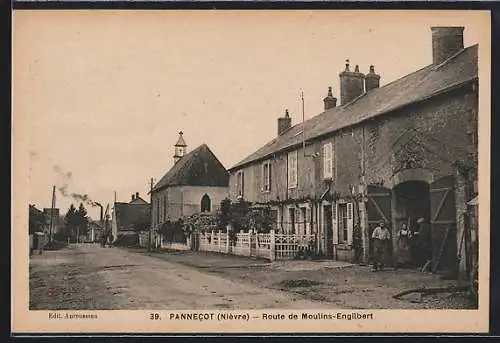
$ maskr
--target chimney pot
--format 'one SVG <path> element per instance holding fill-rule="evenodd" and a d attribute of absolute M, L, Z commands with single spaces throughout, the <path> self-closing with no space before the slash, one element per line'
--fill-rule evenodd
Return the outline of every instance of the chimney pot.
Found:
<path fill-rule="evenodd" d="M 135 198 L 138 199 L 139 197 L 139 192 L 136 192 L 135 194 Z"/>
<path fill-rule="evenodd" d="M 450 57 L 464 48 L 463 33 L 465 27 L 431 27 L 432 35 L 432 44 L 433 64 L 437 65 L 443 62 Z"/>
<path fill-rule="evenodd" d="M 349 71 L 349 60 L 346 60 L 346 70 L 340 73 L 340 93 L 341 105 L 345 105 L 364 93 L 364 79 L 365 75 L 359 72 L 359 67 L 357 64 L 355 67 L 355 72 Z"/>
<path fill-rule="evenodd" d="M 375 70 L 373 65 L 370 65 L 369 69 L 369 73 L 365 76 L 365 88 L 366 92 L 368 92 L 372 90 L 372 89 L 379 88 L 380 84 L 380 75 L 376 74 Z"/>
<path fill-rule="evenodd" d="M 286 108 L 284 117 L 282 117 L 278 118 L 278 136 L 280 135 L 291 127 L 291 117 L 290 117 L 288 109 L 287 110 Z"/>
<path fill-rule="evenodd" d="M 338 98 L 333 97 L 332 87 L 330 85 L 328 88 L 327 98 L 326 96 L 323 100 L 324 102 L 324 110 L 326 111 L 329 109 L 336 107 L 337 99 Z"/>
<path fill-rule="evenodd" d="M 132 201 L 135 200 L 135 195 L 133 194 L 132 193 L 131 198 Z"/>

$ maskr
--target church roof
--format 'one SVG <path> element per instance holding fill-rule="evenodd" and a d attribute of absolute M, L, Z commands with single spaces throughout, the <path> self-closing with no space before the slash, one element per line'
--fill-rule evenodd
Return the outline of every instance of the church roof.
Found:
<path fill-rule="evenodd" d="M 427 100 L 478 78 L 478 46 L 477 44 L 461 50 L 439 65 L 432 64 L 394 81 L 384 86 L 365 93 L 347 104 L 332 108 L 311 118 L 303 123 L 295 125 L 229 169 L 233 170 L 269 157 L 277 152 L 290 150 L 301 144 L 304 136 L 306 141 L 313 141 L 343 128 L 358 124 L 364 121 L 381 115 L 390 113 L 406 106 Z"/>
<path fill-rule="evenodd" d="M 225 168 L 206 144 L 203 144 L 185 155 L 166 173 L 154 187 L 152 191 L 154 193 L 166 187 L 183 185 L 198 186 L 205 186 L 228 187 L 229 183 L 229 174 Z"/>

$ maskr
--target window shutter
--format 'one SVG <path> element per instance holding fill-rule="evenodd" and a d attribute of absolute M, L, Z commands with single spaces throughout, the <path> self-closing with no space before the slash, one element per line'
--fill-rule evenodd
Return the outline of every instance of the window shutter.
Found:
<path fill-rule="evenodd" d="M 348 230 L 347 243 L 350 245 L 352 245 L 353 241 L 353 203 L 347 203 L 347 232 Z"/>
<path fill-rule="evenodd" d="M 244 194 L 244 173 L 242 170 L 241 175 L 241 195 L 243 198 Z"/>
<path fill-rule="evenodd" d="M 268 188 L 269 192 L 271 190 L 272 174 L 272 167 L 271 169 L 272 164 L 270 162 L 268 165 Z"/>
<path fill-rule="evenodd" d="M 332 143 L 325 143 L 323 147 L 323 176 L 325 179 L 332 178 Z"/>
<path fill-rule="evenodd" d="M 332 206 L 332 222 L 333 240 L 333 244 L 336 245 L 338 244 L 338 234 L 339 236 L 338 229 L 338 204 L 336 203 L 335 202 Z"/>
<path fill-rule="evenodd" d="M 324 178 L 327 178 L 328 176 L 327 163 L 328 157 L 328 153 L 327 144 L 323 145 L 323 172 Z"/>
<path fill-rule="evenodd" d="M 267 188 L 267 165 L 265 161 L 262 166 L 262 181 L 261 188 L 264 192 Z"/>
<path fill-rule="evenodd" d="M 334 178 L 335 172 L 335 151 L 333 143 L 331 143 L 330 146 L 331 147 L 330 150 L 330 171 L 332 179 Z"/>

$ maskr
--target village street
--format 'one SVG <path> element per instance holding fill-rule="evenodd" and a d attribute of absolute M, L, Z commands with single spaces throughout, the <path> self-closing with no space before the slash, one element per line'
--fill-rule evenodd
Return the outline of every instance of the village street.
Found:
<path fill-rule="evenodd" d="M 367 267 L 332 261 L 279 261 L 271 263 L 266 261 L 234 256 L 225 256 L 211 253 L 177 252 L 172 251 L 150 252 L 140 249 L 103 248 L 96 246 L 73 246 L 56 251 L 44 251 L 42 255 L 33 255 L 30 264 L 30 309 L 241 309 L 258 309 L 273 308 L 292 309 L 337 308 L 349 309 L 386 308 L 469 308 L 470 305 L 462 295 L 441 294 L 420 299 L 410 295 L 404 300 L 392 299 L 393 294 L 415 287 L 442 287 L 453 283 L 442 280 L 436 275 L 423 274 L 416 271 L 400 270 L 374 273 Z"/>

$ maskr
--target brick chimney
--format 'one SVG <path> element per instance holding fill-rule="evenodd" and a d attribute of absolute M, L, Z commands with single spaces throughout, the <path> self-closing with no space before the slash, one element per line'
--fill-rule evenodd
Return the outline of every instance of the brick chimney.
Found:
<path fill-rule="evenodd" d="M 355 70 L 353 71 L 350 70 L 349 60 L 346 60 L 346 67 L 344 71 L 339 74 L 340 78 L 340 89 L 341 105 L 345 105 L 364 93 L 364 74 L 359 72 L 359 66 L 357 65 L 355 66 Z"/>
<path fill-rule="evenodd" d="M 136 192 L 135 195 L 135 199 L 138 199 L 139 197 L 139 192 Z"/>
<path fill-rule="evenodd" d="M 433 64 L 437 65 L 443 62 L 450 57 L 464 48 L 463 33 L 465 27 L 431 27 L 432 35 L 432 44 Z"/>
<path fill-rule="evenodd" d="M 375 70 L 373 65 L 371 65 L 369 69 L 369 73 L 365 75 L 365 88 L 366 92 L 368 92 L 373 89 L 378 88 L 379 88 L 380 84 L 380 75 L 376 74 Z"/>
<path fill-rule="evenodd" d="M 323 100 L 324 102 L 324 110 L 326 111 L 329 109 L 336 107 L 337 102 L 337 98 L 333 97 L 332 91 L 332 87 L 330 86 L 328 89 L 327 98 L 326 96 Z"/>
<path fill-rule="evenodd" d="M 135 194 L 132 194 L 131 197 L 131 201 L 134 201 L 135 199 Z"/>
<path fill-rule="evenodd" d="M 284 117 L 282 117 L 278 118 L 278 136 L 285 132 L 287 130 L 291 127 L 291 117 L 289 116 L 289 112 L 286 108 Z"/>

